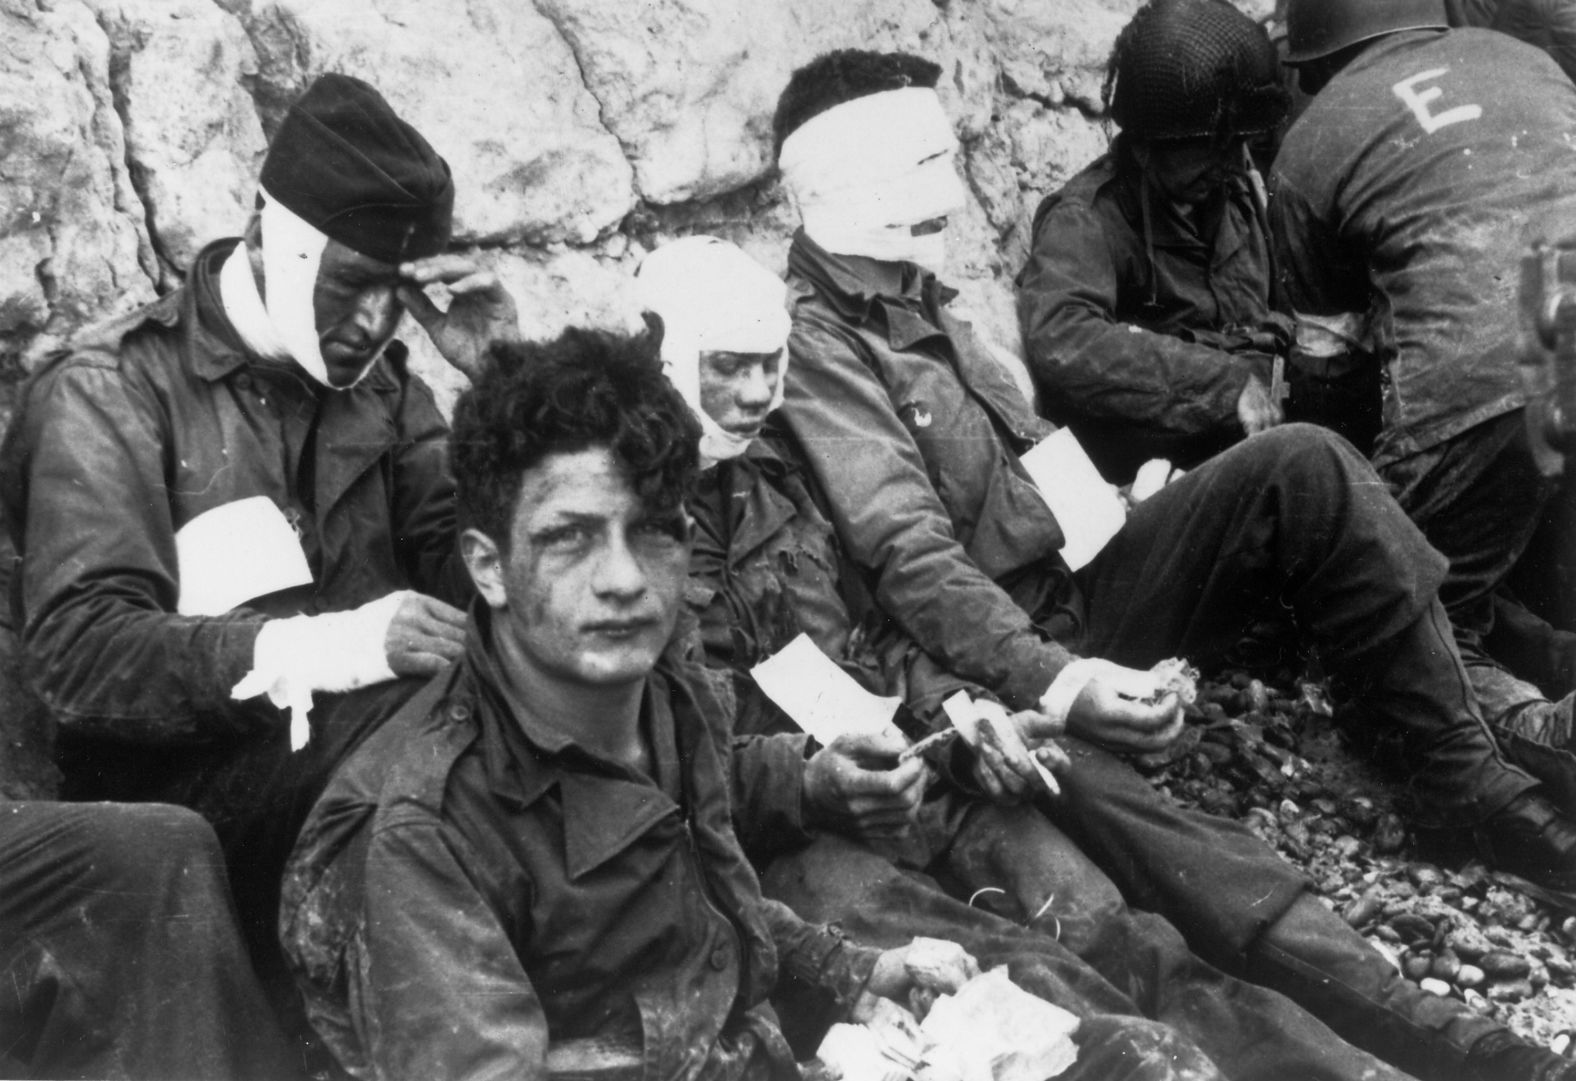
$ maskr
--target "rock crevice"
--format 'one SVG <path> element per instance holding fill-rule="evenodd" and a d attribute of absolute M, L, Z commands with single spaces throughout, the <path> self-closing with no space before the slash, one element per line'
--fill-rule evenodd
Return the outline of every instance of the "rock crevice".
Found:
<path fill-rule="evenodd" d="M 772 174 L 769 117 L 792 68 L 833 47 L 898 48 L 929 55 L 944 67 L 942 96 L 964 144 L 960 162 L 971 198 L 956 220 L 949 271 L 976 322 L 1011 353 L 1017 341 L 1009 282 L 1027 247 L 1027 217 L 1040 197 L 1104 149 L 1098 89 L 1110 43 L 1139 0 L 986 0 L 941 5 L 928 0 L 637 0 L 79 0 L 0 0 L 8 48 L 0 57 L 0 129 L 13 136 L 0 185 L 0 351 L 28 362 L 91 319 L 123 311 L 177 284 L 203 242 L 238 232 L 249 214 L 266 139 L 295 95 L 318 73 L 336 69 L 371 80 L 446 155 L 459 183 L 456 243 L 474 248 L 518 283 L 526 330 L 547 335 L 573 320 L 633 320 L 626 274 L 650 246 L 687 231 L 717 231 L 781 271 L 794 218 Z M 413 335 L 417 367 L 451 396 L 457 380 Z"/>

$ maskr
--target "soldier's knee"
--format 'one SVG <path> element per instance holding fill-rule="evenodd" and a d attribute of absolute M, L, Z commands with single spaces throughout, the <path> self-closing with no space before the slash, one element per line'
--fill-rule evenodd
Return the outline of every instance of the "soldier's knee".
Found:
<path fill-rule="evenodd" d="M 1136 1017 L 1108 1015 L 1097 1015 L 1084 1018 L 1075 1038 L 1079 1046 L 1077 1069 L 1066 1076 L 1080 1081 L 1223 1081 L 1224 1076 L 1209 1058 L 1191 1041 L 1163 1023 Z"/>

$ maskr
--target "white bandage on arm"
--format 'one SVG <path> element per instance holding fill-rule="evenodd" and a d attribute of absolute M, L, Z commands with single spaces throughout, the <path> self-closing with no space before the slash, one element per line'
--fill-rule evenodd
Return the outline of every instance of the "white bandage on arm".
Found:
<path fill-rule="evenodd" d="M 243 700 L 265 693 L 276 707 L 289 711 L 292 750 L 299 750 L 310 737 L 309 716 L 314 692 L 345 692 L 393 679 L 395 675 L 387 661 L 386 640 L 390 623 L 410 591 L 399 591 L 349 611 L 272 620 L 265 624 L 254 643 L 253 669 L 232 689 L 232 699 Z"/>
<path fill-rule="evenodd" d="M 1089 683 L 1097 679 L 1125 697 L 1141 701 L 1158 696 L 1161 686 L 1159 677 L 1153 672 L 1128 668 L 1100 658 L 1079 658 L 1066 665 L 1054 679 L 1039 701 L 1039 709 L 1055 724 L 1065 724 L 1074 702 Z"/>
<path fill-rule="evenodd" d="M 1326 358 L 1369 347 L 1370 328 L 1366 313 L 1346 312 L 1329 315 L 1294 312 L 1296 344 L 1301 352 L 1310 357 Z"/>

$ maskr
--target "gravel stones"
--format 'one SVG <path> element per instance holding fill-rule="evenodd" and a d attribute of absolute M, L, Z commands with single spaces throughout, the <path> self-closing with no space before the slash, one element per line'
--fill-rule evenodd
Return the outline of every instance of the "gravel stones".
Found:
<path fill-rule="evenodd" d="M 1480 862 L 1441 866 L 1419 856 L 1395 802 L 1396 787 L 1349 746 L 1332 720 L 1327 697 L 1315 683 L 1297 684 L 1288 670 L 1262 678 L 1239 672 L 1218 673 L 1201 683 L 1198 704 L 1189 710 L 1193 738 L 1186 753 L 1153 756 L 1138 763 L 1156 784 L 1184 805 L 1238 820 L 1308 874 L 1318 895 L 1395 964 L 1403 976 L 1433 994 L 1456 998 L 1545 1045 L 1576 1024 L 1576 915 L 1556 912 L 1497 881 Z"/>

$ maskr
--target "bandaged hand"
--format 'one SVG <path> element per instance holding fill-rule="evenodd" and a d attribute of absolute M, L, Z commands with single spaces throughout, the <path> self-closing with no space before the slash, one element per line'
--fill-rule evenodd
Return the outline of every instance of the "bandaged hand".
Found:
<path fill-rule="evenodd" d="M 906 946 L 883 951 L 878 958 L 864 989 L 871 994 L 897 1002 L 911 1009 L 918 1017 L 923 1018 L 937 995 L 956 993 L 965 983 L 981 974 L 977 962 L 962 946 L 950 941 L 918 937 Z"/>
<path fill-rule="evenodd" d="M 304 746 L 310 735 L 309 719 L 313 692 L 345 692 L 393 679 L 396 674 L 390 664 L 386 644 L 390 627 L 403 605 L 418 594 L 401 590 L 349 611 L 275 619 L 262 626 L 254 645 L 252 670 L 233 687 L 231 697 L 239 701 L 265 694 L 275 706 L 289 713 L 292 750 Z"/>
<path fill-rule="evenodd" d="M 1182 732 L 1184 721 L 1182 696 L 1169 688 L 1165 673 L 1128 668 L 1099 658 L 1081 658 L 1070 663 L 1056 678 L 1041 700 L 1041 710 L 1051 722 L 1063 721 L 1069 733 L 1117 751 L 1139 753 L 1159 751 L 1170 745 Z"/>
<path fill-rule="evenodd" d="M 812 756 L 805 768 L 802 796 L 806 826 L 813 829 L 825 829 L 862 839 L 901 837 L 909 830 L 922 800 L 929 774 L 922 759 L 897 760 L 908 743 L 897 729 L 889 728 L 881 732 L 842 735 Z"/>

